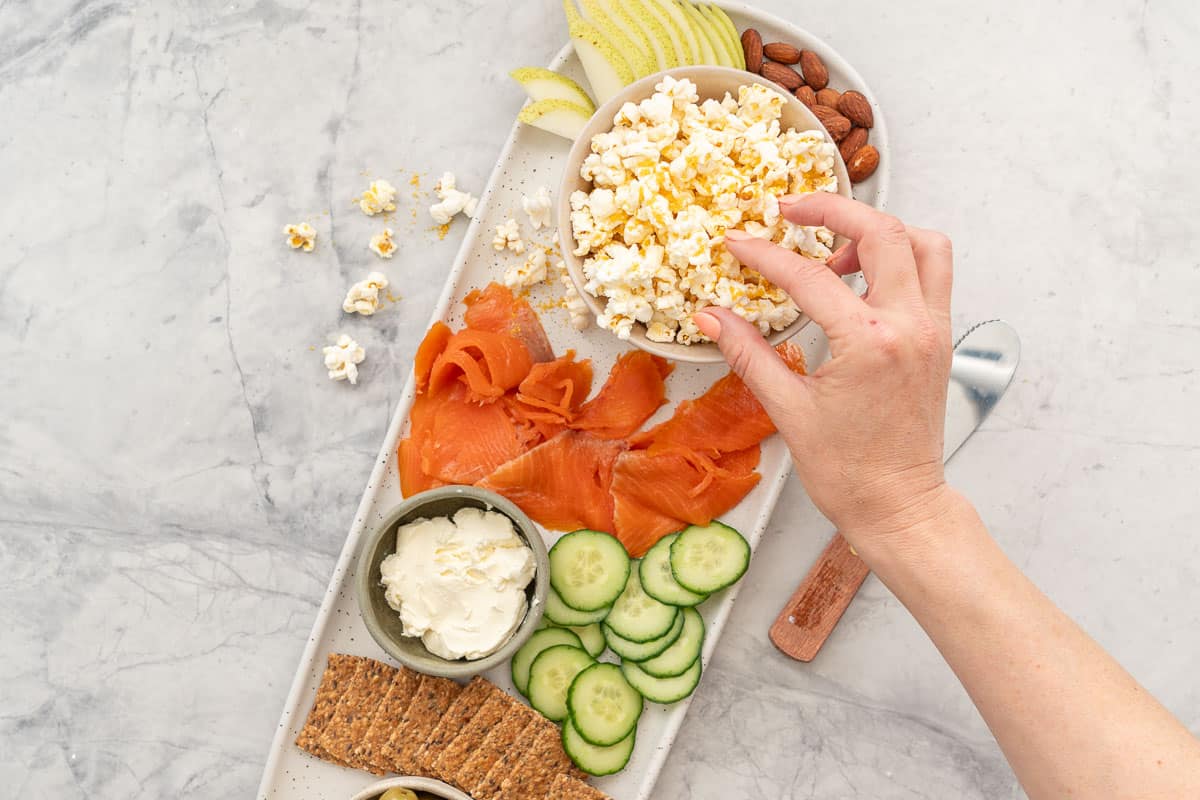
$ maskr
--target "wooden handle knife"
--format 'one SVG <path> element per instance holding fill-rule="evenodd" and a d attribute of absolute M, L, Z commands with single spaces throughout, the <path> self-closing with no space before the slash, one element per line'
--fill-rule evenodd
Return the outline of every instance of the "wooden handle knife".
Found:
<path fill-rule="evenodd" d="M 778 616 L 769 632 L 770 639 L 780 651 L 797 660 L 808 662 L 814 658 L 840 619 L 869 573 L 867 566 L 852 550 L 848 542 L 838 533 L 833 538 Z"/>

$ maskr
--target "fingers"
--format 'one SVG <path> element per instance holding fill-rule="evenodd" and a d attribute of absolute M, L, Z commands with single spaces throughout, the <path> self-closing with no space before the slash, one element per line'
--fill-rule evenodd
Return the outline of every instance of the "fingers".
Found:
<path fill-rule="evenodd" d="M 938 232 L 921 228 L 909 227 L 908 233 L 916 263 L 922 294 L 929 309 L 940 320 L 949 323 L 953 276 L 953 259 L 952 244 L 946 236 Z"/>
<path fill-rule="evenodd" d="M 898 220 L 863 203 L 825 192 L 819 192 L 806 195 L 785 197 L 779 202 L 784 217 L 795 224 L 824 226 L 855 241 L 853 254 L 872 288 L 872 297 L 885 304 L 897 302 L 915 303 L 921 297 L 915 261 L 904 225 Z"/>
<path fill-rule="evenodd" d="M 737 230 L 730 230 L 725 233 L 726 247 L 741 263 L 757 271 L 788 293 L 801 309 L 822 327 L 830 338 L 834 338 L 837 331 L 850 320 L 858 316 L 865 307 L 860 299 L 823 263 L 784 249 L 768 241 L 754 237 Z"/>
<path fill-rule="evenodd" d="M 711 306 L 693 315 L 692 319 L 704 334 L 715 341 L 732 369 L 746 384 L 759 400 L 777 425 L 783 419 L 795 413 L 797 391 L 805 390 L 802 381 L 786 364 L 757 328 L 728 309 Z"/>

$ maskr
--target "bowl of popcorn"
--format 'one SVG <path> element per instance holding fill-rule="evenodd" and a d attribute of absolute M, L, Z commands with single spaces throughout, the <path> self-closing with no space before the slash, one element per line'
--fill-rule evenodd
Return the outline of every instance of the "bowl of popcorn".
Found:
<path fill-rule="evenodd" d="M 722 361 L 720 353 L 690 320 L 693 313 L 711 305 L 729 308 L 758 328 L 775 345 L 801 330 L 810 320 L 785 293 L 754 270 L 743 267 L 724 246 L 724 231 L 735 228 L 815 259 L 826 260 L 835 247 L 835 237 L 827 228 L 798 226 L 782 218 L 777 200 L 784 195 L 828 191 L 850 196 L 851 185 L 838 149 L 812 112 L 783 88 L 756 75 L 727 67 L 695 66 L 666 71 L 631 84 L 601 107 L 575 142 L 568 157 L 558 201 L 559 234 L 568 274 L 600 326 L 641 349 L 673 360 L 698 363 Z"/>

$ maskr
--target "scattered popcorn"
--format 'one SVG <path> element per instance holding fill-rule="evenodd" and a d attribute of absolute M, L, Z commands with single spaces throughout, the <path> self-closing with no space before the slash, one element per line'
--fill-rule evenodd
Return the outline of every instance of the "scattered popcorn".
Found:
<path fill-rule="evenodd" d="M 498 251 L 502 251 L 506 248 L 517 254 L 522 254 L 526 248 L 521 236 L 519 223 L 514 218 L 510 218 L 503 223 L 496 226 L 496 231 L 493 241 L 493 248 Z"/>
<path fill-rule="evenodd" d="M 329 378 L 336 381 L 348 380 L 352 384 L 357 384 L 358 370 L 357 365 L 365 359 L 365 350 L 354 340 L 349 335 L 341 334 L 335 344 L 323 348 L 324 362 Z"/>
<path fill-rule="evenodd" d="M 369 248 L 381 258 L 390 259 L 394 254 L 396 246 L 392 238 L 393 234 L 393 229 L 389 228 L 385 228 L 382 232 L 373 236 L 370 241 Z"/>
<path fill-rule="evenodd" d="M 523 263 L 511 265 L 506 269 L 503 280 L 505 285 L 511 289 L 518 289 L 529 288 L 546 280 L 547 274 L 548 257 L 546 251 L 542 248 L 535 247 Z"/>
<path fill-rule="evenodd" d="M 352 285 L 348 291 L 342 307 L 346 313 L 356 313 L 366 316 L 374 315 L 380 307 L 380 292 L 389 285 L 386 276 L 378 272 L 371 272 L 367 278 Z"/>
<path fill-rule="evenodd" d="M 317 234 L 314 228 L 306 222 L 295 224 L 290 224 L 284 227 L 283 231 L 288 238 L 288 244 L 294 249 L 301 249 L 305 252 L 312 252 L 315 247 L 315 242 Z"/>
<path fill-rule="evenodd" d="M 644 324 L 650 340 L 688 344 L 708 340 L 691 321 L 691 314 L 709 305 L 725 306 L 757 326 L 765 334 L 791 324 L 801 313 L 788 296 L 758 273 L 742 267 L 724 246 L 724 232 L 733 227 L 817 259 L 828 258 L 834 237 L 827 229 L 796 226 L 782 218 L 777 200 L 781 195 L 837 190 L 835 145 L 820 131 L 780 131 L 783 96 L 760 84 L 741 86 L 737 97 L 700 101 L 693 82 L 666 77 L 656 86 L 656 93 L 640 103 L 627 103 L 614 115 L 613 130 L 595 135 L 579 173 L 594 186 L 590 192 L 576 191 L 569 197 L 576 256 L 584 258 L 585 289 L 605 302 L 598 324 L 627 339 L 636 323 Z"/>
<path fill-rule="evenodd" d="M 522 206 L 524 211 L 528 216 L 534 230 L 552 226 L 552 202 L 548 190 L 545 186 L 541 186 L 531 195 L 525 195 L 522 199 Z"/>
<path fill-rule="evenodd" d="M 456 214 L 464 213 L 469 217 L 474 215 L 478 201 L 475 197 L 456 188 L 456 176 L 452 173 L 446 172 L 442 176 L 434 188 L 441 201 L 429 207 L 430 215 L 438 225 L 448 225 Z"/>
<path fill-rule="evenodd" d="M 560 259 L 555 265 L 558 272 L 560 281 L 564 287 L 564 305 L 568 312 L 571 326 L 577 330 L 584 330 L 592 323 L 592 318 L 586 304 L 576 289 L 567 271 L 565 263 Z"/>
<path fill-rule="evenodd" d="M 355 201 L 363 212 L 369 216 L 384 212 L 394 211 L 396 207 L 394 202 L 397 190 L 388 181 L 380 179 L 371 182 L 367 190 Z"/>

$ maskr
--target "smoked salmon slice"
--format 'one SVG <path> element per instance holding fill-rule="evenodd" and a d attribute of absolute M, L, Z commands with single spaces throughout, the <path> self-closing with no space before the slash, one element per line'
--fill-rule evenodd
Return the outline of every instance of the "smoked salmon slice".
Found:
<path fill-rule="evenodd" d="M 614 365 L 607 380 L 596 397 L 583 404 L 577 416 L 569 425 L 572 429 L 585 431 L 602 438 L 623 439 L 634 433 L 665 401 L 665 379 L 673 370 L 673 365 L 661 358 L 642 351 L 631 351 L 620 356 Z"/>
<path fill-rule="evenodd" d="M 533 362 L 551 361 L 555 358 L 552 348 L 536 313 L 525 299 L 516 297 L 511 290 L 500 284 L 492 283 L 483 289 L 471 291 L 464 300 L 467 307 L 464 320 L 468 328 L 503 334 L 521 341 L 526 347 Z"/>
<path fill-rule="evenodd" d="M 590 360 L 575 361 L 575 351 L 569 350 L 566 354 L 553 361 L 534 364 L 525 378 L 519 384 L 515 399 L 528 409 L 530 415 L 542 415 L 549 421 L 564 423 L 572 420 L 591 390 L 593 374 Z"/>
<path fill-rule="evenodd" d="M 439 321 L 432 326 L 418 347 L 414 359 L 414 372 L 418 394 L 423 392 L 428 388 L 430 375 L 436 360 L 443 352 L 453 334 L 452 330 L 446 325 Z"/>
<path fill-rule="evenodd" d="M 519 456 L 527 449 L 503 403 L 476 403 L 469 399 L 466 391 L 456 388 L 451 394 L 430 398 L 436 407 L 430 414 L 424 430 L 414 432 L 414 437 L 420 441 L 421 468 L 424 474 L 446 483 L 471 484 L 483 479 L 501 465 Z"/>
<path fill-rule="evenodd" d="M 623 442 L 603 439 L 572 431 L 565 431 L 502 466 L 477 485 L 507 497 L 532 518 L 548 529 L 566 531 L 584 528 L 603 531 L 613 531 L 613 495 L 611 491 L 614 464 L 625 447 Z"/>
<path fill-rule="evenodd" d="M 457 378 L 469 388 L 469 398 L 481 402 L 490 402 L 502 397 L 506 391 L 518 385 L 528 375 L 533 364 L 528 350 L 523 342 L 508 335 L 489 331 L 467 329 L 454 334 L 447 340 L 444 348 L 433 364 L 428 381 L 428 392 L 433 395 L 442 394 Z"/>

